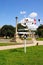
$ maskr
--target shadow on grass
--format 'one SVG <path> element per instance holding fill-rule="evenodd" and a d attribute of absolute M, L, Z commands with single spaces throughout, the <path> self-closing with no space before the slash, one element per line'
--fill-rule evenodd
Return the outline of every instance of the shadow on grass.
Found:
<path fill-rule="evenodd" d="M 23 49 L 18 50 L 20 49 L 12 49 L 8 51 L 13 52 L 23 52 Z"/>

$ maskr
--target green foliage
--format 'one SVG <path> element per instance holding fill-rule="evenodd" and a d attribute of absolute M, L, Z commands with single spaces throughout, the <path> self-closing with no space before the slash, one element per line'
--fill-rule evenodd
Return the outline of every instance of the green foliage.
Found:
<path fill-rule="evenodd" d="M 27 51 L 25 55 L 24 50 L 24 48 L 20 49 L 19 47 L 19 49 L 15 49 L 7 50 L 0 51 L 0 65 L 43 65 L 43 46 L 36 46 L 34 47 L 35 46 L 27 48 Z"/>
<path fill-rule="evenodd" d="M 43 37 L 43 25 L 40 25 L 37 30 L 36 33 L 36 35 L 37 33 L 39 37 Z"/>
<path fill-rule="evenodd" d="M 25 26 L 22 26 L 20 23 L 17 25 L 18 31 L 21 29 L 23 29 L 27 28 L 27 26 L 23 27 Z M 23 30 L 20 31 L 23 32 L 26 30 L 21 31 Z"/>
<path fill-rule="evenodd" d="M 36 40 L 41 41 L 43 41 L 43 38 L 36 38 Z"/>
<path fill-rule="evenodd" d="M 7 39 L 7 36 L 12 37 L 13 37 L 15 32 L 15 28 L 11 25 L 4 25 L 1 29 L 1 34 L 2 36 L 6 36 Z"/>
<path fill-rule="evenodd" d="M 28 32 L 29 30 L 23 30 L 27 28 L 28 29 L 28 27 L 26 25 L 25 27 L 23 26 L 19 23 L 17 26 L 18 30 L 18 32 Z M 19 36 L 22 40 L 24 38 L 21 38 L 23 34 L 19 34 Z"/>
<path fill-rule="evenodd" d="M 20 22 L 17 26 L 19 30 L 20 29 L 27 28 L 23 26 L 22 26 Z"/>

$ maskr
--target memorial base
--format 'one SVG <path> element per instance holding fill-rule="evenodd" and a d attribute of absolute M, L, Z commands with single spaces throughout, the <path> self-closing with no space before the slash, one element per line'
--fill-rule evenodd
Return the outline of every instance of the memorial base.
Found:
<path fill-rule="evenodd" d="M 22 41 L 17 33 L 16 36 L 16 42 L 19 43 L 23 43 L 23 39 Z"/>

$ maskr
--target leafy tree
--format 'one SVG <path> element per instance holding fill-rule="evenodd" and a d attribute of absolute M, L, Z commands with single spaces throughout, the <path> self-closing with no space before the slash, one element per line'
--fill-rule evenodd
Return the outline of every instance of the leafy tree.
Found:
<path fill-rule="evenodd" d="M 19 23 L 17 26 L 18 33 L 19 32 L 28 32 L 29 30 L 23 30 L 27 28 L 28 29 L 28 27 L 26 25 L 25 27 L 23 26 Z M 24 34 L 19 34 L 20 39 L 21 37 L 21 36 Z"/>
<path fill-rule="evenodd" d="M 19 23 L 17 26 L 19 32 L 20 29 L 24 29 L 29 27 L 25 26 L 26 27 L 23 26 Z M 25 30 L 21 30 L 21 32 L 25 32 Z"/>
<path fill-rule="evenodd" d="M 14 36 L 15 32 L 15 27 L 14 27 L 11 25 L 4 25 L 1 29 L 1 34 L 2 36 L 6 36 L 7 39 L 7 36 L 12 37 Z"/>
<path fill-rule="evenodd" d="M 36 35 L 37 33 L 39 37 L 43 37 L 43 25 L 41 25 L 37 28 Z"/>

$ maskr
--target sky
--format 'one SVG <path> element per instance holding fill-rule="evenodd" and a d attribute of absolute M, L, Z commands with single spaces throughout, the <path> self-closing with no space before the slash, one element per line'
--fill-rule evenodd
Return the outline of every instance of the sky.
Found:
<path fill-rule="evenodd" d="M 7 25 L 11 25 L 15 26 L 16 24 L 16 22 L 15 17 L 18 16 L 18 22 L 24 18 L 25 17 L 29 17 L 29 15 L 33 12 L 37 13 L 37 16 L 35 17 L 37 21 L 37 25 L 39 25 L 41 23 L 42 25 L 43 23 L 43 0 L 0 0 L 0 26 Z M 40 17 L 41 21 L 41 22 L 39 24 L 38 20 Z"/>

